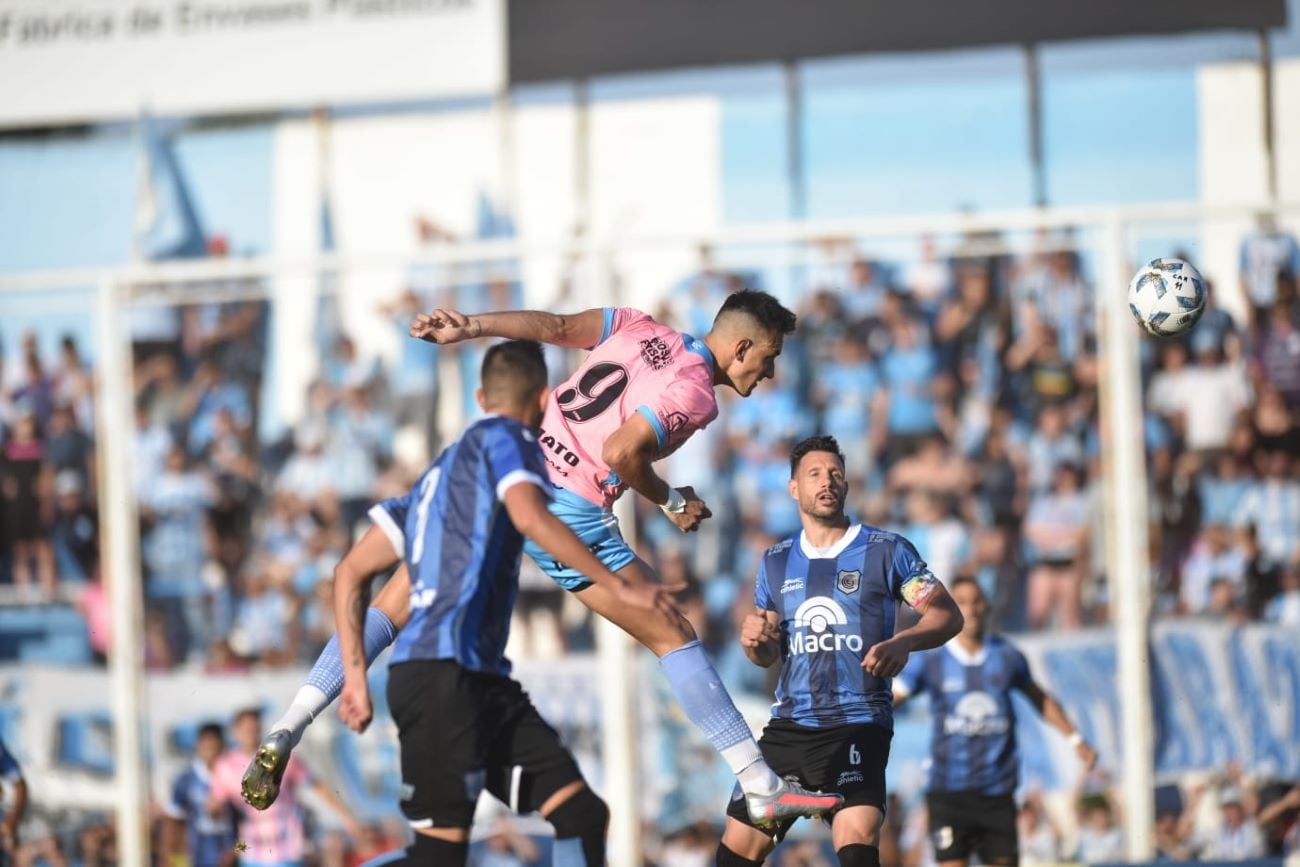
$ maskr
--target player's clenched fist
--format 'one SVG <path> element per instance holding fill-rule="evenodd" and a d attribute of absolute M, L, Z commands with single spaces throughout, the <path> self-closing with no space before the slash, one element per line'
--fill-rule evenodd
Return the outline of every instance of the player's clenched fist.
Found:
<path fill-rule="evenodd" d="M 758 610 L 746 616 L 742 623 L 740 640 L 742 645 L 746 647 L 758 647 L 779 639 L 780 635 L 776 620 L 777 616 L 776 612 Z"/>
<path fill-rule="evenodd" d="M 677 488 L 685 500 L 685 506 L 678 512 L 665 512 L 670 521 L 684 532 L 691 532 L 696 531 L 702 521 L 712 516 L 711 511 L 704 502 L 695 492 L 691 486 Z"/>
<path fill-rule="evenodd" d="M 413 321 L 409 331 L 410 336 L 429 342 L 443 345 L 456 343 L 479 336 L 472 318 L 454 310 L 436 309 L 426 314 L 418 314 Z"/>
<path fill-rule="evenodd" d="M 373 708 L 369 694 L 368 685 L 363 681 L 358 684 L 346 682 L 340 696 L 338 713 L 341 720 L 349 729 L 359 734 L 365 731 L 373 717 Z"/>
<path fill-rule="evenodd" d="M 891 638 L 873 645 L 868 651 L 862 662 L 862 667 L 872 675 L 883 678 L 891 678 L 897 676 L 903 669 L 906 663 L 910 652 L 908 646 L 895 638 Z"/>

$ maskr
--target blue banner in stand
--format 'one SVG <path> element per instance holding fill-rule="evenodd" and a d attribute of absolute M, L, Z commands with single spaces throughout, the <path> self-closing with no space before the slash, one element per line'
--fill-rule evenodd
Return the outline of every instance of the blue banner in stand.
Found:
<path fill-rule="evenodd" d="M 1230 760 L 1261 776 L 1300 779 L 1300 632 L 1259 625 L 1235 629 L 1223 624 L 1188 621 L 1158 625 L 1152 633 L 1152 704 L 1158 778 L 1169 779 L 1188 771 L 1219 769 Z M 29 778 L 42 780 L 32 797 L 49 808 L 109 808 L 113 805 L 110 683 L 105 670 L 30 666 L 0 668 L 0 735 L 17 756 Z M 665 826 L 719 816 L 733 782 L 730 773 L 676 707 L 652 657 L 643 653 L 638 713 L 641 734 L 637 745 L 645 778 L 646 812 Z M 198 726 L 210 719 L 228 722 L 235 709 L 259 705 L 272 720 L 302 682 L 307 669 L 215 676 L 194 671 L 148 675 L 147 746 L 155 795 L 162 796 L 171 778 L 182 769 Z M 1026 653 L 1036 679 L 1062 702 L 1087 739 L 1098 748 L 1102 770 L 1118 777 L 1122 757 L 1117 663 L 1113 634 L 1106 630 L 1011 638 Z M 300 754 L 316 773 L 334 781 L 342 796 L 363 815 L 392 815 L 398 782 L 396 732 L 383 704 L 386 670 L 381 663 L 371 673 L 377 720 L 362 738 L 349 733 L 328 710 L 307 733 Z M 597 660 L 589 656 L 518 664 L 516 673 L 543 714 L 557 726 L 596 788 L 602 787 L 599 675 Z M 1022 783 L 1049 791 L 1072 787 L 1078 780 L 1079 768 L 1066 739 L 1045 726 L 1025 701 L 1018 704 L 1018 732 L 1022 755 Z M 906 798 L 922 789 L 929 745 L 930 718 L 923 699 L 900 713 L 890 758 L 890 787 Z M 770 696 L 736 692 L 737 703 L 757 731 L 766 721 Z"/>

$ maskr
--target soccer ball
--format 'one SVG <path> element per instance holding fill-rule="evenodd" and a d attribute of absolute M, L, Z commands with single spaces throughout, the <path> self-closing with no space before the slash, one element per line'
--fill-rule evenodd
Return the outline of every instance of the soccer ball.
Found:
<path fill-rule="evenodd" d="M 1129 307 L 1138 324 L 1150 335 L 1163 338 L 1178 337 L 1194 327 L 1204 311 L 1207 297 L 1204 280 L 1191 264 L 1176 258 L 1157 258 L 1144 265 L 1131 280 L 1128 295 Z"/>

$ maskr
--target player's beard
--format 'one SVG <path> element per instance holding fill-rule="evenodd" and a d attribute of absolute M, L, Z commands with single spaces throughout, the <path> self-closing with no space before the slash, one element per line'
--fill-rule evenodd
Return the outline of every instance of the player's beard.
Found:
<path fill-rule="evenodd" d="M 824 497 L 819 493 L 811 497 L 802 506 L 802 511 L 809 516 L 818 520 L 830 522 L 840 519 L 844 514 L 845 496 L 841 494 Z"/>

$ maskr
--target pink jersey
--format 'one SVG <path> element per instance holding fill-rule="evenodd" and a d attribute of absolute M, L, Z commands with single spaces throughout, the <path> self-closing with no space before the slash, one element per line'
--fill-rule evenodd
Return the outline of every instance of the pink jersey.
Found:
<path fill-rule="evenodd" d="M 241 778 L 253 756 L 236 750 L 228 750 L 219 757 L 213 768 L 211 797 L 228 802 L 235 807 L 238 821 L 237 839 L 248 846 L 239 860 L 243 864 L 273 864 L 302 860 L 305 855 L 304 813 L 298 796 L 301 789 L 310 784 L 311 779 L 301 762 L 294 760 L 289 763 L 282 778 L 280 796 L 266 811 L 256 810 L 244 802 L 240 793 Z"/>
<path fill-rule="evenodd" d="M 574 374 L 553 392 L 546 408 L 539 440 L 548 463 L 551 482 L 595 504 L 608 508 L 627 487 L 602 459 L 604 442 L 634 414 L 640 412 L 656 430 L 659 459 L 677 450 L 695 431 L 706 427 L 719 413 L 713 383 L 714 358 L 703 342 L 655 322 L 649 315 L 631 308 L 605 308 L 605 328 L 600 340 Z"/>

